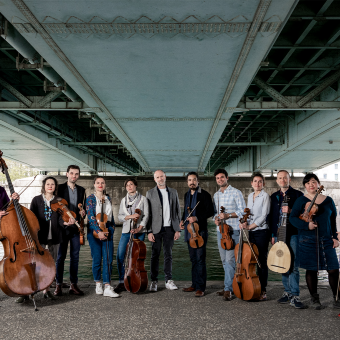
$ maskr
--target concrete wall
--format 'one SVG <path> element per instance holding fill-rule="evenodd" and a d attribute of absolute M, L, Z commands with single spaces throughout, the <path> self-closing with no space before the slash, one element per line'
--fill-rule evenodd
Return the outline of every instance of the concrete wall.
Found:
<path fill-rule="evenodd" d="M 124 182 L 127 177 L 123 176 L 115 177 L 108 176 L 106 179 L 108 194 L 112 197 L 113 210 L 115 221 L 118 221 L 118 212 L 121 199 L 127 194 L 124 188 Z M 40 194 L 42 180 L 46 176 L 39 175 L 31 186 L 22 194 L 20 202 L 28 207 L 33 197 Z M 167 186 L 174 188 L 178 191 L 181 206 L 183 209 L 184 203 L 183 196 L 188 189 L 186 181 L 184 177 L 167 177 Z M 230 177 L 229 182 L 230 184 L 241 191 L 245 199 L 252 190 L 249 177 Z M 324 194 L 331 196 L 338 206 L 340 199 L 340 182 L 322 182 L 326 189 Z M 138 184 L 138 190 L 145 196 L 147 191 L 156 185 L 152 177 L 136 177 Z M 203 177 L 200 183 L 201 187 L 206 190 L 212 195 L 218 190 L 214 177 Z M 89 195 L 93 193 L 93 176 L 87 176 L 78 180 L 77 184 L 86 188 L 86 194 Z M 265 190 L 270 194 L 278 190 L 275 178 L 269 178 L 266 178 Z M 15 190 L 19 191 L 25 186 L 30 183 L 31 179 L 22 179 L 14 181 Z M 301 177 L 292 177 L 291 186 L 304 192 Z M 55 176 L 59 183 L 66 182 L 66 177 L 62 176 Z M 340 219 L 338 224 L 340 229 Z"/>

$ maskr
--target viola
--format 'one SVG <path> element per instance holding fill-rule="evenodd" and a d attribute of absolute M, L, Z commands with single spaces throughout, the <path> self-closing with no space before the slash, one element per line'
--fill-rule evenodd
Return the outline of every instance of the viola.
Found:
<path fill-rule="evenodd" d="M 57 197 L 51 201 L 51 209 L 61 215 L 62 218 L 64 222 L 68 223 L 71 218 L 76 219 L 76 213 L 74 212 L 69 210 L 67 201 L 65 199 L 58 197 Z M 84 231 L 78 223 L 79 222 L 75 221 L 75 225 L 77 226 L 80 233 L 80 234 L 84 235 Z"/>
<path fill-rule="evenodd" d="M 105 194 L 103 194 L 103 196 L 101 200 L 101 213 L 97 214 L 96 217 L 97 222 L 99 226 L 100 231 L 107 235 L 109 234 L 109 231 L 107 227 L 106 226 L 107 220 L 108 222 L 108 217 L 104 212 L 105 198 Z M 93 236 L 98 239 L 98 233 L 95 231 L 93 231 Z"/>
<path fill-rule="evenodd" d="M 226 225 L 225 219 L 222 219 L 219 228 L 221 235 L 221 247 L 226 250 L 229 250 L 233 248 L 234 246 L 234 242 L 231 236 L 230 232 L 231 226 L 227 224 Z M 222 213 L 226 213 L 225 210 L 226 209 L 222 206 L 221 205 L 220 212 Z"/>
<path fill-rule="evenodd" d="M 35 306 L 35 310 L 37 310 L 35 303 L 34 296 L 36 293 L 45 289 L 51 285 L 56 274 L 56 269 L 54 261 L 50 253 L 41 246 L 38 239 L 39 223 L 33 212 L 19 204 L 18 200 L 13 200 L 8 206 L 6 210 L 8 214 L 3 216 L 0 223 L 0 239 L 3 244 L 4 250 L 4 256 L 0 263 L 0 287 L 6 295 L 14 297 L 31 295 Z M 5 162 L 2 158 L 3 153 L 0 150 L 0 166 L 7 179 L 11 194 L 15 192 L 8 172 L 8 168 Z"/>
<path fill-rule="evenodd" d="M 80 245 L 85 245 L 85 240 L 84 233 L 85 235 L 84 228 L 84 216 L 83 218 L 80 214 L 80 226 L 82 230 L 82 232 L 80 234 Z M 84 210 L 83 207 L 84 206 L 80 203 L 79 202 L 78 207 L 80 211 L 80 213 Z"/>
<path fill-rule="evenodd" d="M 124 285 L 127 291 L 134 293 L 141 292 L 145 292 L 148 286 L 148 282 L 147 271 L 145 270 L 144 261 L 146 257 L 146 246 L 144 242 L 140 240 L 134 238 L 134 234 L 130 233 L 130 239 L 128 244 L 127 244 L 125 257 L 124 262 L 125 268 L 124 281 Z M 136 209 L 135 213 L 139 215 L 138 217 L 133 220 L 133 224 L 132 229 L 137 229 L 137 222 L 141 213 L 141 209 Z"/>
<path fill-rule="evenodd" d="M 235 247 L 236 268 L 232 286 L 234 294 L 240 299 L 246 301 L 259 298 L 261 294 L 261 286 L 259 278 L 256 274 L 256 262 L 260 266 L 258 259 L 259 253 L 257 248 L 255 244 L 250 243 L 248 239 L 244 230 L 242 229 L 240 233 L 239 243 Z M 249 209 L 247 207 L 244 211 L 244 216 L 240 219 L 240 223 L 248 222 L 247 220 L 251 214 Z M 243 232 L 247 239 L 247 242 L 244 242 L 242 232 Z"/>
<path fill-rule="evenodd" d="M 191 248 L 199 248 L 203 246 L 204 244 L 204 240 L 200 234 L 199 233 L 199 227 L 198 223 L 194 222 L 195 223 L 189 223 L 187 227 L 188 232 L 190 233 L 190 237 L 189 242 Z M 189 206 L 187 209 L 190 217 L 191 212 L 192 212 Z"/>
<path fill-rule="evenodd" d="M 318 209 L 318 205 L 316 204 L 315 203 L 317 196 L 324 190 L 324 186 L 321 185 L 317 192 L 316 193 L 312 201 L 311 202 L 307 202 L 305 206 L 305 211 L 298 217 L 302 220 L 309 223 L 313 221 L 313 216 L 317 213 Z"/>

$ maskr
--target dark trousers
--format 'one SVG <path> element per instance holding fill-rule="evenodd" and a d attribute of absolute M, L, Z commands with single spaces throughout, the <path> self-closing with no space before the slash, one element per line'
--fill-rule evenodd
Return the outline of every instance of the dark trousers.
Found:
<path fill-rule="evenodd" d="M 207 274 L 206 267 L 206 248 L 208 237 L 208 231 L 200 231 L 200 235 L 201 235 L 204 241 L 204 245 L 199 248 L 192 248 L 189 242 L 187 242 L 189 251 L 190 260 L 192 264 L 192 287 L 195 288 L 195 291 L 199 290 L 203 292 L 205 291 L 206 287 Z"/>
<path fill-rule="evenodd" d="M 79 260 L 80 242 L 80 238 L 78 233 L 74 234 L 68 235 L 63 236 L 63 240 L 60 244 L 58 255 L 56 263 L 56 280 L 57 284 L 62 284 L 63 282 L 64 265 L 67 253 L 68 247 L 68 243 L 70 243 L 70 281 L 73 285 L 78 283 L 78 266 Z"/>
<path fill-rule="evenodd" d="M 268 278 L 268 272 L 267 259 L 269 240 L 269 231 L 267 230 L 260 230 L 256 231 L 250 231 L 249 234 L 249 241 L 257 246 L 259 252 L 259 256 L 258 259 L 261 266 L 261 268 L 258 267 L 257 271 L 261 285 L 261 291 L 266 291 L 266 289 Z"/>
<path fill-rule="evenodd" d="M 152 281 L 158 281 L 159 265 L 159 258 L 161 250 L 162 244 L 163 242 L 164 265 L 165 281 L 172 280 L 172 248 L 174 244 L 174 236 L 175 232 L 172 227 L 162 227 L 160 232 L 158 234 L 154 234 L 155 240 L 152 244 L 152 250 L 150 270 L 151 278 Z"/>

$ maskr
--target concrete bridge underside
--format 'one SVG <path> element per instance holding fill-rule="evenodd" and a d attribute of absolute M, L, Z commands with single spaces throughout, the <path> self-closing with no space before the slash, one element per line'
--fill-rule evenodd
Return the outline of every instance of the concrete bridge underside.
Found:
<path fill-rule="evenodd" d="M 0 103 L 0 142 L 5 156 L 45 171 L 63 170 L 70 163 L 80 164 L 82 171 L 122 172 L 128 174 L 147 174 L 159 168 L 174 175 L 193 170 L 208 174 L 218 167 L 227 167 L 232 174 L 258 171 L 269 172 L 278 168 L 286 168 L 301 172 L 317 169 L 339 159 L 337 136 L 340 105 L 337 100 L 340 74 L 336 68 L 340 61 L 337 55 L 340 44 L 340 11 L 336 1 L 257 0 L 227 1 L 146 1 L 140 3 L 114 0 L 53 2 L 26 0 L 12 0 L 2 4 L 0 11 L 2 15 L 0 51 L 2 55 L 0 73 L 2 96 Z"/>

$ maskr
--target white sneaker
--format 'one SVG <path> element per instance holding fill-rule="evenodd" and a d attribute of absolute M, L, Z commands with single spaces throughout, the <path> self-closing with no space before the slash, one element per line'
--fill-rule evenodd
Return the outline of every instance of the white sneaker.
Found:
<path fill-rule="evenodd" d="M 120 295 L 115 292 L 112 286 L 106 285 L 105 286 L 105 287 L 103 295 L 104 296 L 115 298 L 120 297 Z"/>
<path fill-rule="evenodd" d="M 96 285 L 96 294 L 101 295 L 103 294 L 103 290 L 102 285 L 100 282 L 97 282 Z"/>
<path fill-rule="evenodd" d="M 153 292 L 157 292 L 157 281 L 152 281 L 150 286 L 149 291 Z"/>
<path fill-rule="evenodd" d="M 166 288 L 172 290 L 177 290 L 178 288 L 175 284 L 173 280 L 168 280 L 165 285 Z"/>

